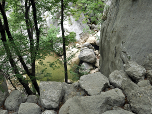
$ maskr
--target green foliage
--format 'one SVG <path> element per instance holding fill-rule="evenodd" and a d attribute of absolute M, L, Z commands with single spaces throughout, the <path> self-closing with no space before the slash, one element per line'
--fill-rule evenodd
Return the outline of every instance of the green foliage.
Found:
<path fill-rule="evenodd" d="M 85 16 L 85 20 L 84 18 L 83 23 L 89 22 L 88 21 L 89 18 L 91 21 L 91 23 L 98 24 L 98 22 L 99 22 L 101 18 L 104 5 L 104 3 L 100 0 L 78 0 L 73 6 L 77 8 L 73 8 L 69 11 L 72 13 L 76 20 L 77 20 L 81 17 L 81 13 L 83 13 Z"/>
<path fill-rule="evenodd" d="M 89 74 L 89 72 L 88 71 L 80 70 L 83 69 L 83 66 L 81 66 L 74 64 L 76 65 L 72 65 L 74 66 L 70 69 L 70 73 L 72 74 L 72 80 L 76 81 L 80 79 L 81 76 Z"/>

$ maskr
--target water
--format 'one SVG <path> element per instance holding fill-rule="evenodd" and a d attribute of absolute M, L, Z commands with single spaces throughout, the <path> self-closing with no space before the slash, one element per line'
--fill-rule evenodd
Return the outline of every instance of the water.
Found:
<path fill-rule="evenodd" d="M 55 54 L 51 55 L 53 56 L 46 56 L 45 60 L 41 60 L 41 59 L 36 61 L 36 75 L 40 81 L 54 81 L 63 82 L 64 80 L 64 66 L 62 62 L 57 60 L 60 59 L 58 58 L 60 57 Z M 68 77 L 70 79 L 72 79 L 72 75 L 69 71 L 71 69 L 70 65 L 67 66 L 68 70 Z M 52 66 L 53 64 L 53 68 Z"/>

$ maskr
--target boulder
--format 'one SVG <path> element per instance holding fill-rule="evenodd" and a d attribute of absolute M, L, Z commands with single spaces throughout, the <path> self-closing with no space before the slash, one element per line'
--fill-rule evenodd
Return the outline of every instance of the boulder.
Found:
<path fill-rule="evenodd" d="M 12 111 L 17 111 L 19 107 L 19 106 L 22 102 L 22 95 L 20 91 L 18 90 L 13 90 L 10 94 L 5 101 L 4 105 L 7 110 Z"/>
<path fill-rule="evenodd" d="M 120 110 L 115 110 L 107 111 L 101 114 L 136 114 L 122 109 Z"/>
<path fill-rule="evenodd" d="M 64 103 L 66 104 L 63 104 L 59 111 L 59 114 L 101 114 L 106 111 L 109 110 L 114 106 L 121 106 L 125 101 L 125 97 L 121 91 L 122 90 L 115 89 L 117 90 L 110 90 L 109 92 L 105 92 L 101 93 L 101 95 L 90 96 L 80 97 L 75 97 L 71 98 Z M 116 92 L 117 91 L 119 92 Z"/>
<path fill-rule="evenodd" d="M 38 101 L 38 97 L 35 95 L 29 95 L 27 99 L 26 103 L 37 103 Z"/>
<path fill-rule="evenodd" d="M 132 90 L 139 88 L 135 83 L 130 80 L 130 79 L 124 71 L 120 71 L 116 70 L 110 74 L 109 77 L 109 82 L 115 87 L 122 89 L 124 93 L 130 93 L 130 91 L 134 91 Z"/>
<path fill-rule="evenodd" d="M 64 93 L 63 89 L 62 84 L 61 82 L 45 81 L 41 81 L 39 85 L 40 89 L 40 96 L 41 104 L 44 108 L 49 109 L 54 108 L 58 108 L 59 106 L 60 101 L 61 101 L 64 94 Z"/>
<path fill-rule="evenodd" d="M 33 103 L 21 103 L 20 107 L 19 108 L 18 114 L 41 114 L 41 109 L 37 104 Z"/>
<path fill-rule="evenodd" d="M 150 0 L 142 1 L 144 0 L 112 0 L 109 9 L 107 13 L 107 19 L 103 22 L 101 26 L 100 45 L 100 56 L 101 54 L 100 61 L 100 68 L 102 73 L 106 76 L 107 76 L 112 72 L 115 70 L 124 70 L 123 66 L 124 62 L 123 58 L 121 57 L 122 53 L 125 53 L 126 58 L 128 58 L 128 60 L 132 60 L 137 62 L 140 65 L 142 65 L 147 55 L 152 52 L 152 40 L 151 35 L 152 37 L 152 31 L 151 33 L 152 26 L 150 25 L 151 21 L 152 13 L 151 14 L 152 6 L 152 1 Z"/>
<path fill-rule="evenodd" d="M 84 89 L 89 95 L 97 95 L 101 93 L 101 91 L 102 91 L 109 86 L 109 82 L 107 77 L 106 77 L 102 74 L 99 72 L 97 72 L 97 73 L 85 75 L 81 76 L 79 83 L 80 83 L 80 87 Z"/>
<path fill-rule="evenodd" d="M 131 110 L 137 114 L 151 114 L 152 112 L 152 108 L 151 110 L 152 104 L 152 88 L 150 88 L 150 89 L 146 87 L 147 88 L 140 88 L 133 90 L 135 91 L 131 91 L 127 93 L 126 92 L 127 97 L 127 101 L 128 100 L 131 107 Z"/>
<path fill-rule="evenodd" d="M 72 84 L 68 84 L 64 82 L 63 81 L 63 85 L 64 95 L 63 102 L 65 102 L 70 98 L 74 97 L 75 96 L 83 96 L 87 94 L 79 87 L 76 87 Z"/>
<path fill-rule="evenodd" d="M 93 49 L 83 48 L 85 49 L 81 49 L 80 54 L 78 57 L 79 57 L 79 59 L 85 62 L 91 63 L 95 63 L 96 59 L 96 57 L 94 53 Z"/>
<path fill-rule="evenodd" d="M 105 96 L 111 98 L 111 101 L 110 101 L 112 104 L 112 106 L 123 106 L 125 102 L 125 96 L 122 91 L 123 90 L 118 89 L 120 88 L 114 88 L 116 89 L 112 89 L 110 90 L 105 92 L 101 92 L 101 94 L 100 94 L 103 99 Z"/>
<path fill-rule="evenodd" d="M 0 114 L 8 114 L 8 111 L 6 110 L 0 110 Z"/>
<path fill-rule="evenodd" d="M 83 62 L 79 70 L 80 73 L 86 74 L 90 72 L 90 70 L 94 69 L 93 68 L 93 65 L 85 62 Z"/>
<path fill-rule="evenodd" d="M 146 74 L 146 69 L 140 65 L 139 66 L 136 62 L 132 61 L 128 61 L 128 64 L 126 64 L 125 72 L 129 75 L 127 76 L 130 76 L 132 80 L 136 81 L 134 82 L 140 82 L 138 81 L 143 80 Z"/>
<path fill-rule="evenodd" d="M 8 89 L 4 75 L 2 71 L 0 69 L 0 106 L 2 106 L 5 100 L 9 94 Z"/>
<path fill-rule="evenodd" d="M 42 112 L 42 114 L 56 114 L 58 113 L 53 110 L 44 110 L 46 111 Z"/>
<path fill-rule="evenodd" d="M 136 84 L 140 87 L 152 86 L 151 85 L 149 80 L 143 80 L 137 83 L 139 84 Z"/>

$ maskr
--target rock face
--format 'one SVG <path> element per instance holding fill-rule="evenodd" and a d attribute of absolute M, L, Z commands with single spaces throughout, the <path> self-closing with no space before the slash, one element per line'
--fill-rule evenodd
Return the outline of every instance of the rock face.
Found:
<path fill-rule="evenodd" d="M 101 26 L 100 45 L 100 56 L 101 54 L 100 63 L 100 68 L 102 73 L 107 76 L 113 71 L 116 70 L 122 70 L 123 68 L 123 64 L 129 59 L 130 59 L 137 62 L 138 64 L 142 65 L 144 58 L 149 55 L 148 54 L 152 52 L 152 31 L 151 33 L 152 26 L 150 25 L 151 21 L 152 13 L 151 14 L 152 6 L 152 1 L 150 0 L 142 1 L 144 0 L 112 0 L 111 6 L 109 7 L 109 11 L 107 15 L 107 19 L 103 22 Z"/>

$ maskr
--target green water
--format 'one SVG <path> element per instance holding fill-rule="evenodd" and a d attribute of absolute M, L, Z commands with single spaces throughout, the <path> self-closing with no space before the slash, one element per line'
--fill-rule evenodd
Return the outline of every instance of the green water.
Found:
<path fill-rule="evenodd" d="M 60 58 L 58 56 L 54 54 L 55 55 L 50 56 L 46 56 L 45 60 L 40 60 L 36 61 L 36 75 L 39 79 L 41 81 L 54 81 L 63 82 L 64 80 L 64 67 L 62 62 L 56 61 Z M 71 75 L 69 71 L 71 68 L 68 64 L 67 69 L 68 67 L 68 79 L 72 79 L 72 73 Z M 52 69 L 52 66 L 51 68 L 49 64 L 51 63 L 51 65 L 54 61 L 55 62 Z"/>

